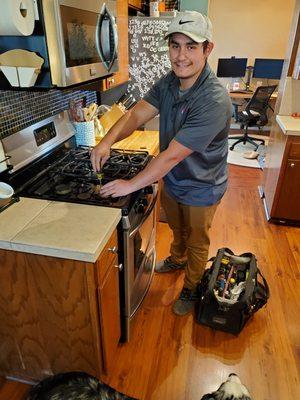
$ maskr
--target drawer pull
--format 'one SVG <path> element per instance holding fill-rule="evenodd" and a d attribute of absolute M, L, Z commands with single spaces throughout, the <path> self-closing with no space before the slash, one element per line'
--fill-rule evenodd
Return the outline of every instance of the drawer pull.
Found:
<path fill-rule="evenodd" d="M 118 250 L 116 246 L 112 247 L 110 247 L 109 246 L 108 251 L 114 254 L 117 254 L 118 252 Z"/>
<path fill-rule="evenodd" d="M 113 266 L 118 269 L 120 270 L 118 271 L 122 271 L 123 267 L 123 264 L 121 263 L 118 265 Z"/>
<path fill-rule="evenodd" d="M 292 169 L 295 165 L 295 163 L 291 163 L 290 166 Z"/>

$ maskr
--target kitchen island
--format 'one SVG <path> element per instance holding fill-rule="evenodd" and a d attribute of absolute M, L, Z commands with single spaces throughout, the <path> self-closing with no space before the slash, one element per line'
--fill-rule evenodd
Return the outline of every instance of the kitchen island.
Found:
<path fill-rule="evenodd" d="M 0 375 L 24 380 L 35 381 L 56 373 L 75 370 L 81 370 L 102 378 L 111 370 L 120 337 L 119 279 L 118 246 L 116 227 L 121 218 L 121 210 L 115 208 L 23 198 L 0 214 L 0 341 L 1 345 L 0 366 Z M 137 132 L 131 137 L 119 143 L 114 147 L 138 150 L 149 150 L 152 154 L 158 151 L 157 133 Z"/>

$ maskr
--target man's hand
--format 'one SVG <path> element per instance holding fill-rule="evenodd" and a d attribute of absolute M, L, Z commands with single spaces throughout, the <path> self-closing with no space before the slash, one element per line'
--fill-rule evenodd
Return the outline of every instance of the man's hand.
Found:
<path fill-rule="evenodd" d="M 104 197 L 109 197 L 107 196 L 116 197 L 123 196 L 128 194 L 131 193 L 136 190 L 131 182 L 127 180 L 118 179 L 108 183 L 101 187 L 100 191 L 100 195 Z"/>
<path fill-rule="evenodd" d="M 101 142 L 96 146 L 95 146 L 91 153 L 90 157 L 93 168 L 95 172 L 101 171 L 102 168 L 105 162 L 106 162 L 110 155 L 110 147 Z"/>

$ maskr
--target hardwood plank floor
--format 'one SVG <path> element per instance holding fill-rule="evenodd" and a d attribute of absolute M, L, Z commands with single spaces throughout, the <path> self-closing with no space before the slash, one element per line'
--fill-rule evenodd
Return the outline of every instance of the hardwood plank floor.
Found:
<path fill-rule="evenodd" d="M 257 186 L 261 183 L 262 170 L 230 166 L 230 178 L 228 190 L 216 214 L 212 228 L 210 256 L 214 255 L 219 247 L 228 246 L 237 253 L 248 251 L 255 253 L 260 267 L 264 273 L 270 286 L 271 298 L 266 308 L 260 310 L 237 337 L 201 326 L 195 323 L 192 315 L 185 317 L 177 317 L 171 313 L 171 305 L 181 289 L 183 280 L 182 272 L 160 275 L 156 274 L 149 293 L 135 321 L 131 343 L 122 346 L 115 368 L 107 382 L 112 386 L 139 399 L 152 400 L 199 400 L 203 394 L 213 390 L 232 372 L 238 373 L 256 400 L 291 400 L 299 397 L 299 301 L 300 229 L 269 224 L 265 218 L 262 202 L 258 193 Z M 158 260 L 168 255 L 171 236 L 167 224 L 158 224 L 157 246 Z"/>
<path fill-rule="evenodd" d="M 255 400 L 293 400 L 300 397 L 299 367 L 300 363 L 299 328 L 300 305 L 299 301 L 300 287 L 299 283 L 300 253 L 300 229 L 269 224 L 265 218 L 262 202 L 259 197 L 257 187 L 261 182 L 262 174 L 260 170 L 234 166 L 230 166 L 229 188 L 217 211 L 212 228 L 210 255 L 214 255 L 219 247 L 228 246 L 237 253 L 250 251 L 256 254 L 259 266 L 264 273 L 270 286 L 271 297 L 266 307 L 255 315 L 238 337 L 215 331 L 197 324 L 191 315 L 184 317 L 178 317 L 172 314 L 171 307 L 182 286 L 183 280 L 182 272 L 160 275 L 156 274 L 148 294 L 134 322 L 131 341 L 120 346 L 120 350 L 113 370 L 106 382 L 124 393 L 143 400 L 199 400 L 203 394 L 216 389 L 231 371 L 237 373 L 248 388 Z M 23 384 L 5 381 L 0 388 L 0 400 L 24 400 L 27 387 Z M 167 224 L 160 223 L 158 227 L 157 244 L 158 260 L 168 255 L 171 236 Z"/>

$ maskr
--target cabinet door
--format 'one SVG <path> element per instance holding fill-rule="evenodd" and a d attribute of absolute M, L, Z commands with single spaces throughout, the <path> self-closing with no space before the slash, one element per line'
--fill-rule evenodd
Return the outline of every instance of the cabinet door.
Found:
<path fill-rule="evenodd" d="M 288 160 L 281 188 L 277 206 L 276 213 L 275 217 L 287 219 L 296 221 L 300 221 L 300 188 L 299 184 L 300 180 L 300 159 L 288 159 Z"/>
<path fill-rule="evenodd" d="M 103 364 L 103 369 L 106 374 L 111 371 L 115 355 L 121 334 L 120 312 L 119 295 L 119 280 L 118 257 L 117 233 L 115 230 L 107 243 L 96 263 L 97 275 L 99 313 L 100 319 L 100 329 Z"/>
<path fill-rule="evenodd" d="M 128 5 L 134 8 L 140 9 L 141 11 L 142 7 L 142 0 L 129 0 L 128 3 Z"/>
<path fill-rule="evenodd" d="M 119 287 L 118 264 L 112 264 L 109 270 L 104 283 L 102 287 L 98 289 L 100 316 L 100 325 L 103 354 L 103 366 L 106 373 L 110 372 L 114 363 L 114 359 L 118 346 L 121 334 L 120 323 Z"/>

